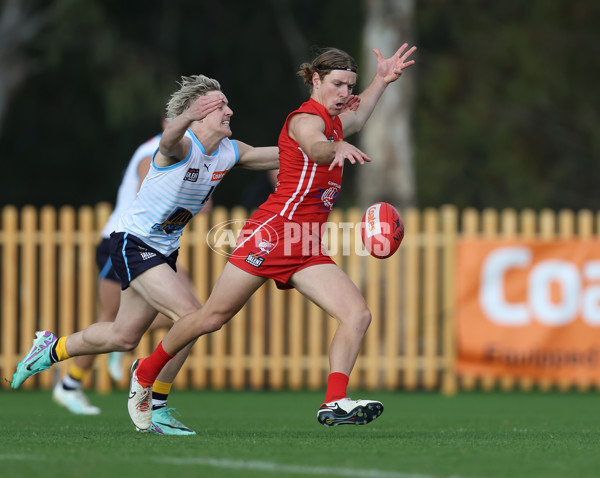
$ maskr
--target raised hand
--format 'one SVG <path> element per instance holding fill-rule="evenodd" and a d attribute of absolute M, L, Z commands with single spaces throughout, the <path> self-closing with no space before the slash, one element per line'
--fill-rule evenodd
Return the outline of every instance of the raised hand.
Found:
<path fill-rule="evenodd" d="M 404 43 L 392 57 L 384 59 L 381 53 L 378 49 L 372 49 L 377 58 L 377 75 L 384 79 L 385 83 L 390 83 L 398 79 L 404 69 L 414 64 L 414 60 L 407 60 L 416 49 L 415 45 L 406 51 L 408 44 Z"/>
<path fill-rule="evenodd" d="M 192 121 L 198 121 L 203 119 L 224 104 L 225 97 L 220 93 L 216 94 L 212 94 L 201 96 L 186 110 L 184 114 L 186 118 Z"/>
<path fill-rule="evenodd" d="M 360 104 L 360 97 L 357 95 L 350 95 L 341 113 L 349 111 L 356 111 L 358 108 Z"/>

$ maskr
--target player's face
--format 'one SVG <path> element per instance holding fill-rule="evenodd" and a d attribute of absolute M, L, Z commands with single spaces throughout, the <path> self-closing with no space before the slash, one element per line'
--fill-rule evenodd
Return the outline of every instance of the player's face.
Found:
<path fill-rule="evenodd" d="M 324 106 L 331 116 L 339 115 L 343 109 L 356 84 L 356 73 L 343 70 L 333 70 L 321 80 L 316 72 L 313 77 L 313 98 Z"/>
<path fill-rule="evenodd" d="M 208 115 L 206 117 L 203 121 L 206 127 L 211 128 L 215 133 L 219 133 L 223 135 L 223 137 L 230 137 L 232 133 L 230 125 L 230 119 L 233 114 L 232 110 L 228 105 L 228 101 L 225 95 L 219 91 L 212 91 L 207 93 L 207 95 L 219 95 L 222 97 L 223 101 L 217 109 Z"/>

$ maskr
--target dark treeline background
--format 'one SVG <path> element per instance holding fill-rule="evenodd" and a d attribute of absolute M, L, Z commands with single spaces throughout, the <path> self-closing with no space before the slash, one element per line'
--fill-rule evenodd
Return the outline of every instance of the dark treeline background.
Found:
<path fill-rule="evenodd" d="M 20 70 L 21 78 L 3 99 L 5 112 L 0 117 L 0 205 L 81 205 L 114 200 L 123 169 L 137 145 L 158 132 L 164 105 L 181 75 L 202 74 L 219 79 L 235 113 L 232 121 L 233 137 L 257 146 L 275 144 L 286 115 L 309 96 L 297 75 L 298 51 L 309 61 L 316 47 L 337 46 L 354 55 L 360 63 L 364 17 L 376 0 L 235 0 L 221 1 L 175 0 L 133 1 L 111 0 L 19 0 L 28 14 L 18 31 L 33 31 L 19 44 L 14 31 L 0 38 L 0 79 Z M 600 208 L 600 136 L 600 90 L 596 87 L 600 70 L 600 2 L 593 0 L 426 0 L 414 2 L 414 38 L 405 39 L 418 46 L 417 65 L 405 73 L 416 76 L 416 91 L 412 109 L 418 206 L 423 207 L 451 203 L 461 207 Z M 231 206 L 239 203 L 242 190 L 260 174 L 236 170 L 222 183 L 215 197 L 216 203 Z M 341 206 L 354 204 L 360 170 L 347 168 Z M 284 40 L 282 31 L 297 28 L 303 40 L 295 53 Z"/>

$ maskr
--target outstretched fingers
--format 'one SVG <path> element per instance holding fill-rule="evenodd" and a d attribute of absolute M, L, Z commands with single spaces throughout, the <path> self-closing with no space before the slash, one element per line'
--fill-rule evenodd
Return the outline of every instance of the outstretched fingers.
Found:
<path fill-rule="evenodd" d="M 336 167 L 342 167 L 346 160 L 352 164 L 356 164 L 357 162 L 362 165 L 366 162 L 371 162 L 371 159 L 364 153 L 357 149 L 355 151 L 349 152 L 343 155 L 336 155 L 334 161 L 330 164 L 329 171 L 333 170 Z"/>
<path fill-rule="evenodd" d="M 191 112 L 195 117 L 196 120 L 200 120 L 204 118 L 211 113 L 219 108 L 224 102 L 224 97 L 220 95 L 205 95 L 198 98 L 195 102 L 193 106 L 193 110 Z"/>
<path fill-rule="evenodd" d="M 344 107 L 343 112 L 350 111 L 356 111 L 358 108 L 360 104 L 361 98 L 357 95 L 350 95 Z"/>
<path fill-rule="evenodd" d="M 374 48 L 374 49 L 371 50 L 375 53 L 376 57 L 376 58 L 379 62 L 379 60 L 383 60 L 383 57 L 379 49 Z"/>
<path fill-rule="evenodd" d="M 399 58 L 404 68 L 405 67 L 409 66 L 415 63 L 415 61 L 414 60 L 406 61 L 412 54 L 418 48 L 415 46 L 411 47 L 410 49 L 405 52 L 406 48 L 408 47 L 408 43 L 404 43 L 397 51 L 395 55 Z"/>

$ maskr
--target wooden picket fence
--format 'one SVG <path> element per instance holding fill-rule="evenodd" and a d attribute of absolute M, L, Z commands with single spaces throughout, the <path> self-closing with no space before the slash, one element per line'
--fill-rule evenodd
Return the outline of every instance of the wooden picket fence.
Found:
<path fill-rule="evenodd" d="M 445 206 L 440 209 L 408 209 L 401 211 L 407 233 L 398 252 L 389 259 L 379 260 L 360 253 L 360 239 L 354 232 L 363 215 L 359 209 L 333 210 L 329 223 L 346 225 L 346 232 L 328 234 L 328 244 L 334 258 L 363 292 L 373 315 L 373 319 L 351 378 L 350 389 L 437 390 L 451 395 L 457 388 L 496 387 L 498 380 L 488 377 L 456 377 L 454 369 L 455 359 L 454 328 L 456 243 L 461 235 L 480 235 L 484 237 L 509 237 L 535 235 L 546 237 L 594 234 L 600 219 L 587 210 L 576 214 L 571 211 L 552 212 L 476 210 L 468 209 L 459 214 L 455 207 Z M 1 303 L 0 314 L 0 370 L 4 388 L 8 388 L 16 363 L 29 350 L 35 330 L 48 329 L 61 336 L 84 328 L 95 321 L 97 311 L 95 249 L 101 230 L 111 211 L 111 204 L 101 203 L 94 207 L 41 208 L 5 206 L 1 211 L 0 224 Z M 175 382 L 175 387 L 199 389 L 320 389 L 325 387 L 328 368 L 328 345 L 336 326 L 335 321 L 295 291 L 279 291 L 269 280 L 230 322 L 218 332 L 199 339 Z M 206 300 L 213 284 L 225 265 L 227 258 L 212 251 L 207 242 L 207 234 L 212 227 L 229 220 L 239 222 L 249 216 L 243 208 L 225 209 L 217 206 L 210 215 L 197 215 L 184 233 L 178 263 L 189 271 L 201 301 Z M 107 370 L 107 355 L 102 355 L 96 360 L 93 372 L 84 384 L 104 392 L 127 386 L 128 376 L 118 383 L 112 383 Z M 66 369 L 67 361 L 27 381 L 22 388 L 49 388 Z M 123 367 L 128 367 L 134 357 L 148 355 L 166 332 L 154 331 L 146 334 L 137 349 L 126 357 Z M 500 382 L 504 389 L 514 386 L 515 380 L 508 378 Z"/>

